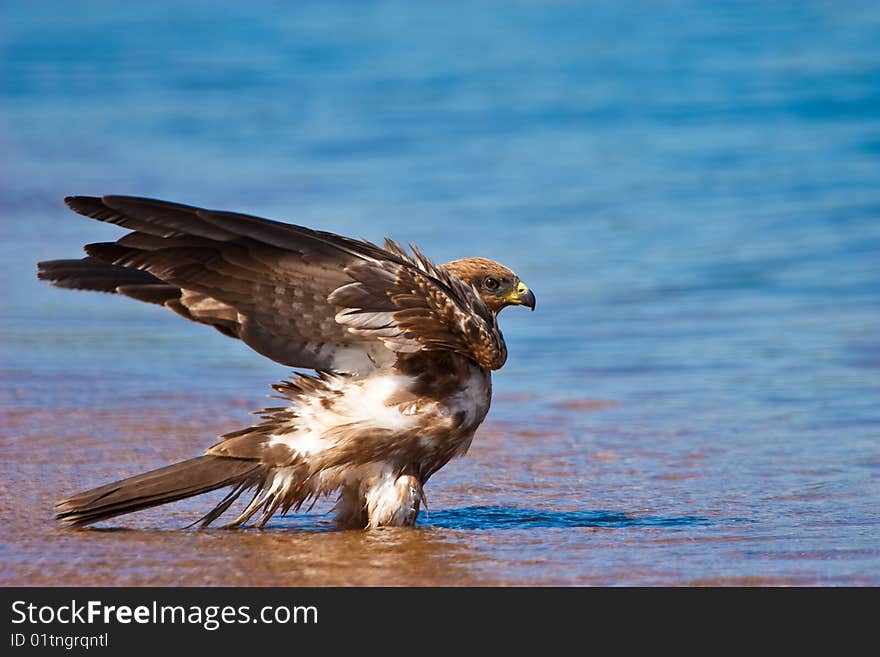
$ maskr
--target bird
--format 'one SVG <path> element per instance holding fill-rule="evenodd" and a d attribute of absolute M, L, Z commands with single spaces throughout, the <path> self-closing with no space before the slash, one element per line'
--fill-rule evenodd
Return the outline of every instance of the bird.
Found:
<path fill-rule="evenodd" d="M 508 350 L 497 320 L 501 310 L 512 305 L 535 309 L 536 296 L 510 268 L 486 258 L 472 256 L 437 265 L 412 244 L 407 249 L 387 237 L 382 244 L 254 216 L 132 196 L 67 196 L 65 204 L 78 214 L 127 229 L 118 241 L 84 245 L 86 257 L 38 262 L 38 278 L 58 287 L 114 293 L 166 308 L 183 317 L 237 339 L 261 355 L 293 369 L 290 378 L 272 386 L 283 404 L 256 411 L 259 422 L 222 435 L 202 455 L 70 496 L 54 505 L 57 520 L 75 528 L 227 487 L 227 495 L 191 526 L 206 527 L 222 516 L 247 492 L 224 527 L 263 526 L 272 516 L 313 507 L 317 499 L 337 495 L 332 511 L 339 527 L 367 529 L 415 525 L 421 507 L 426 507 L 425 484 L 449 460 L 464 455 L 488 412 L 492 395 L 492 372 L 504 366 Z"/>

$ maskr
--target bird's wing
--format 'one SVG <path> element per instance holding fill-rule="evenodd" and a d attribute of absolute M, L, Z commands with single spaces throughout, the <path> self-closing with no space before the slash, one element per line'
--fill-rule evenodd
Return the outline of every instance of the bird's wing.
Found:
<path fill-rule="evenodd" d="M 226 334 L 238 338 L 263 355 L 288 366 L 340 372 L 367 372 L 393 357 L 394 352 L 447 349 L 469 357 L 482 366 L 495 370 L 502 365 L 507 353 L 493 313 L 489 312 L 472 288 L 414 250 L 412 256 L 390 240 L 383 248 L 368 242 L 251 216 L 210 210 L 156 200 L 121 196 L 67 198 L 69 207 L 80 214 L 132 230 L 116 242 L 86 245 L 87 258 L 80 261 L 52 261 L 40 264 L 40 277 L 60 286 L 112 290 L 146 301 L 164 305 L 193 321 L 209 324 Z"/>
<path fill-rule="evenodd" d="M 473 287 L 431 262 L 414 245 L 410 256 L 398 243 L 385 239 L 385 250 L 392 258 L 369 262 L 357 262 L 345 268 L 345 272 L 354 281 L 336 289 L 328 298 L 332 305 L 343 308 L 336 315 L 336 320 L 355 335 L 374 336 L 382 341 L 388 349 L 399 352 L 432 351 L 452 351 L 470 358 L 482 367 L 492 370 L 500 368 L 506 360 L 506 347 L 495 316 L 482 302 Z"/>

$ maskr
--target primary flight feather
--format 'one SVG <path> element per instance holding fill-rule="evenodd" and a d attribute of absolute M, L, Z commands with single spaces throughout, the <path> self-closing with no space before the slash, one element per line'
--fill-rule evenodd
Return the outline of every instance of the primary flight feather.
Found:
<path fill-rule="evenodd" d="M 209 325 L 283 365 L 316 371 L 315 375 L 296 373 L 291 380 L 274 386 L 288 404 L 263 411 L 260 423 L 225 435 L 202 456 L 80 493 L 56 504 L 56 517 L 73 525 L 83 525 L 225 487 L 230 493 L 199 521 L 206 526 L 226 512 L 241 494 L 252 489 L 254 498 L 227 524 L 238 527 L 258 514 L 260 526 L 272 516 L 338 491 L 335 516 L 342 527 L 367 527 L 414 525 L 429 477 L 452 458 L 465 453 L 491 402 L 491 371 L 503 367 L 508 353 L 496 319 L 501 309 L 512 304 L 535 308 L 535 296 L 510 269 L 485 258 L 465 258 L 437 266 L 414 246 L 408 251 L 386 238 L 385 246 L 257 217 L 135 197 L 67 197 L 66 204 L 77 213 L 130 230 L 114 243 L 87 244 L 85 259 L 39 262 L 38 277 L 60 287 L 112 292 L 166 307 L 189 320 Z"/>

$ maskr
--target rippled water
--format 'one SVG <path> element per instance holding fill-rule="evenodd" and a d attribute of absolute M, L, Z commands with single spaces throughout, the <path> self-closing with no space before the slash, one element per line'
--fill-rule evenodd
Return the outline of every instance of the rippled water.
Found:
<path fill-rule="evenodd" d="M 0 582 L 7 584 L 880 584 L 880 11 L 875 3 L 547 3 L 410 5 L 406 3 L 179 4 L 3 2 L 0 6 L 0 275 L 3 281 L 0 327 L 2 443 Z M 507 310 L 501 318 L 512 356 L 495 379 L 496 401 L 468 456 L 447 466 L 428 485 L 429 510 L 416 530 L 334 532 L 325 511 L 273 520 L 264 531 L 182 530 L 211 505 L 207 497 L 113 521 L 103 530 L 73 531 L 55 526 L 50 507 L 58 496 L 198 453 L 267 402 L 268 385 L 287 373 L 231 340 L 131 300 L 51 289 L 33 277 L 37 260 L 77 255 L 82 243 L 112 239 L 118 230 L 71 215 L 60 202 L 68 194 L 131 193 L 253 213 L 359 236 L 414 241 L 439 261 L 479 253 L 515 268 L 539 295 L 536 314 Z"/>

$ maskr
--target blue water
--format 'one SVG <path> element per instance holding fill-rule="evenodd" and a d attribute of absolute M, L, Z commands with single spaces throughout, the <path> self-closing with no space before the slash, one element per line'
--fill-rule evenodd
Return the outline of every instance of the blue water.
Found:
<path fill-rule="evenodd" d="M 17 412 L 3 448 L 40 454 L 49 419 L 76 427 L 58 448 L 73 477 L 126 475 L 124 454 L 114 463 L 76 441 L 93 430 L 86 409 L 170 412 L 170 426 L 189 420 L 192 397 L 173 411 L 181 388 L 191 389 L 201 413 L 240 425 L 285 371 L 230 340 L 131 300 L 52 289 L 34 280 L 37 260 L 77 256 L 83 243 L 114 239 L 120 231 L 73 215 L 60 202 L 66 194 L 134 194 L 262 215 L 376 240 L 386 235 L 419 245 L 439 262 L 472 254 L 495 258 L 514 268 L 538 295 L 537 313 L 506 310 L 501 320 L 512 356 L 496 378 L 496 404 L 470 455 L 432 479 L 424 531 L 464 552 L 472 580 L 526 583 L 739 583 L 880 584 L 880 6 L 871 2 L 676 3 L 221 3 L 19 2 L 0 3 L 0 272 L 3 282 L 0 345 L 4 410 Z M 6 472 L 8 479 L 29 475 L 32 506 L 46 510 L 37 528 L 23 523 L 4 551 L 10 564 L 30 549 L 27 535 L 59 541 L 42 484 L 59 476 L 47 467 Z M 37 582 L 45 572 L 66 578 L 60 559 L 5 571 L 7 580 Z M 196 434 L 174 458 L 192 455 L 214 438 Z M 22 523 L 13 502 L 7 498 L 2 510 Z"/>

